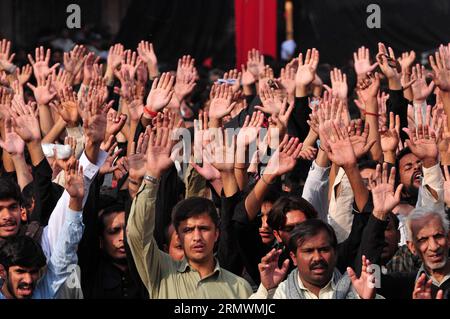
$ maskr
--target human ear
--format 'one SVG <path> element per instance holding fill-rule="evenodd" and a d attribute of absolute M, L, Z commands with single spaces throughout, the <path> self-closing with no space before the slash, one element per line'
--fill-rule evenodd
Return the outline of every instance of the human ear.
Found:
<path fill-rule="evenodd" d="M 294 266 L 297 266 L 297 262 L 295 254 L 292 252 L 288 253 L 290 254 L 290 258 L 292 259 Z"/>

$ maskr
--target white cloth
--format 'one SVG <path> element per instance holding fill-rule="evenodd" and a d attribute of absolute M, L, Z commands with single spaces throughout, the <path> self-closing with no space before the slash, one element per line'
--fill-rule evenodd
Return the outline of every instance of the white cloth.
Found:
<path fill-rule="evenodd" d="M 330 167 L 322 167 L 318 166 L 316 162 L 313 161 L 306 180 L 304 186 L 303 190 L 302 197 L 306 200 L 315 208 L 318 213 L 318 218 L 327 223 L 328 209 L 328 197 L 329 177 Z"/>

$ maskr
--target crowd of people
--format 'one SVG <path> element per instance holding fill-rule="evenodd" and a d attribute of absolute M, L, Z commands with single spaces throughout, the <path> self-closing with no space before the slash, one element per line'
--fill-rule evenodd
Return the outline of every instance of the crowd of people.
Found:
<path fill-rule="evenodd" d="M 333 67 L 326 82 L 318 75 L 319 51 L 313 48 L 287 62 L 279 72 L 266 65 L 258 49 L 249 52 L 247 63 L 238 70 L 214 71 L 206 78 L 199 72 L 194 59 L 188 55 L 179 59 L 177 69 L 161 74 L 153 44 L 143 40 L 134 50 L 127 50 L 120 44 L 113 45 L 104 57 L 80 44 L 67 47 L 60 63 L 51 62 L 52 51 L 38 46 L 28 57 L 29 65 L 16 66 L 10 40 L 0 41 L 0 116 L 2 160 L 0 182 L 0 299 L 73 299 L 128 298 L 143 299 L 224 298 L 245 299 L 448 299 L 450 290 L 450 239 L 448 213 L 450 202 L 450 117 L 450 45 L 441 45 L 429 59 L 430 70 L 417 63 L 414 50 L 397 55 L 381 42 L 373 55 L 363 46 L 354 53 L 352 75 Z"/>

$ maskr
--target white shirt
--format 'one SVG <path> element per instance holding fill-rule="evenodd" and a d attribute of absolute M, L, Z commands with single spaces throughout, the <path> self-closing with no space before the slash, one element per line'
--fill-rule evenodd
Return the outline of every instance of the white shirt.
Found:
<path fill-rule="evenodd" d="M 306 200 L 315 208 L 318 213 L 318 218 L 327 223 L 328 209 L 328 193 L 329 177 L 330 167 L 321 167 L 317 165 L 315 161 L 313 161 L 306 180 L 304 186 L 303 190 L 302 197 Z"/>

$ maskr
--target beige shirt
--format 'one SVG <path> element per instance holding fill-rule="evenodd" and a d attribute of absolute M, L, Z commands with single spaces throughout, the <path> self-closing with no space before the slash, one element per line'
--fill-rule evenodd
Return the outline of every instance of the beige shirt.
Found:
<path fill-rule="evenodd" d="M 148 184 L 144 182 L 136 196 L 132 205 L 127 228 L 127 239 L 139 274 L 149 293 L 150 299 L 173 299 L 204 298 L 227 299 L 236 298 L 247 299 L 251 294 L 252 290 L 247 281 L 220 267 L 217 261 L 213 273 L 201 279 L 199 273 L 190 267 L 187 261 L 175 261 L 167 254 L 159 250 L 153 235 L 155 224 L 155 206 L 158 184 Z"/>

